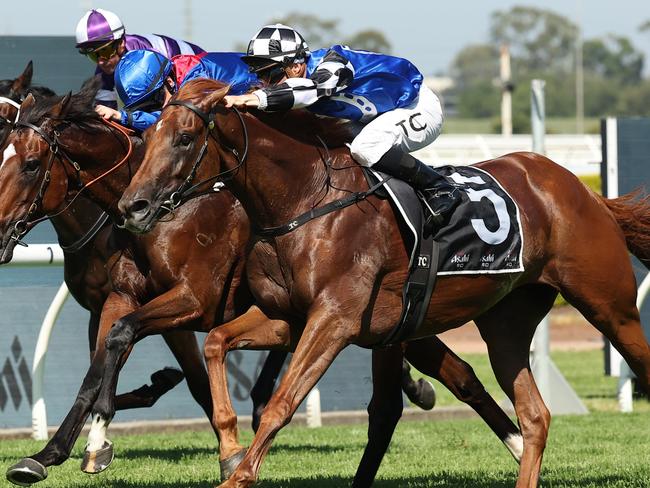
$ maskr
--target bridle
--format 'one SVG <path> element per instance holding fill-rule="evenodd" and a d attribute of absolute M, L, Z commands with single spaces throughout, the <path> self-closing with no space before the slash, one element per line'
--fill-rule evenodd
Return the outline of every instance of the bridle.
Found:
<path fill-rule="evenodd" d="M 17 112 L 14 120 L 12 121 L 4 117 L 0 116 L 0 124 L 7 125 L 13 128 L 19 117 L 21 104 L 10 98 L 4 97 L 0 97 L 0 103 L 8 104 L 16 108 Z"/>
<path fill-rule="evenodd" d="M 233 178 L 241 167 L 245 164 L 248 152 L 249 143 L 247 130 L 245 122 L 241 114 L 236 108 L 232 108 L 238 117 L 241 125 L 244 139 L 244 146 L 243 153 L 240 155 L 236 148 L 230 148 L 225 145 L 214 136 L 212 132 L 215 127 L 215 111 L 205 112 L 190 102 L 182 100 L 171 100 L 163 110 L 170 106 L 181 106 L 191 111 L 201 119 L 206 130 L 204 141 L 188 175 L 180 185 L 161 206 L 159 210 L 164 210 L 168 212 L 172 212 L 185 201 L 190 198 L 194 191 L 198 188 L 206 184 L 217 180 L 224 181 L 224 177 Z M 221 146 L 229 150 L 236 159 L 238 164 L 232 168 L 203 180 L 196 184 L 192 184 L 204 157 L 208 146 L 210 136 Z"/>
<path fill-rule="evenodd" d="M 125 128 L 115 123 L 101 119 L 109 125 L 115 128 L 127 138 L 128 148 L 126 155 L 114 166 L 84 185 L 80 175 L 81 169 L 80 165 L 71 158 L 61 146 L 58 139 L 62 133 L 58 130 L 54 129 L 51 136 L 47 134 L 43 128 L 27 122 L 17 122 L 13 125 L 18 129 L 22 127 L 30 129 L 37 133 L 49 146 L 49 156 L 44 174 L 38 192 L 24 217 L 14 223 L 10 239 L 16 241 L 16 244 L 27 247 L 27 244 L 22 241 L 22 237 L 27 233 L 30 228 L 43 221 L 58 216 L 68 209 L 82 192 L 123 165 L 129 158 L 132 152 L 133 145 L 129 134 Z M 66 165 L 71 166 L 75 173 L 78 191 L 67 203 L 63 208 L 51 215 L 47 215 L 33 220 L 29 220 L 37 210 L 42 207 L 43 200 L 51 179 L 52 168 L 56 160 L 61 162 L 67 175 Z"/>

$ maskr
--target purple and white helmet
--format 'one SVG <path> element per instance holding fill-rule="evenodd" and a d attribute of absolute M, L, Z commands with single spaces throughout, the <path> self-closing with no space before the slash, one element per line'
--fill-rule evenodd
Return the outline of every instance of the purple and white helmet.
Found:
<path fill-rule="evenodd" d="M 120 39 L 125 33 L 125 29 L 123 23 L 117 15 L 109 11 L 102 9 L 92 9 L 85 14 L 78 23 L 76 29 L 76 47 L 83 47 L 84 45 L 105 42 Z"/>

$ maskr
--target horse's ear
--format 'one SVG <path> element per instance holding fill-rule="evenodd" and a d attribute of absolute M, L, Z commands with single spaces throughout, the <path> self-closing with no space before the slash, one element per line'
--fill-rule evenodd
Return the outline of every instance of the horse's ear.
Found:
<path fill-rule="evenodd" d="M 32 107 L 35 103 L 35 97 L 31 94 L 33 93 L 29 93 L 25 99 L 21 104 L 21 108 L 20 109 L 22 113 L 26 113 L 26 111 Z"/>
<path fill-rule="evenodd" d="M 208 112 L 213 110 L 216 105 L 219 104 L 228 93 L 230 89 L 230 86 L 226 86 L 216 90 L 209 94 L 204 100 Z"/>
<path fill-rule="evenodd" d="M 23 73 L 17 78 L 13 82 L 12 86 L 12 90 L 17 93 L 21 93 L 25 91 L 31 84 L 33 73 L 33 63 L 30 59 Z"/>
<path fill-rule="evenodd" d="M 56 105 L 55 104 L 48 114 L 53 118 L 60 118 L 66 113 L 71 101 L 72 97 L 71 91 L 67 93 Z"/>

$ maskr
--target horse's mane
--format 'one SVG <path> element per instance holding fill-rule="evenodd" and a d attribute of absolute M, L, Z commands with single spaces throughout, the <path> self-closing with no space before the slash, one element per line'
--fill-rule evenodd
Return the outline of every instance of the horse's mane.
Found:
<path fill-rule="evenodd" d="M 94 110 L 94 102 L 96 94 L 101 85 L 101 80 L 97 76 L 86 81 L 79 92 L 71 95 L 70 100 L 64 111 L 60 116 L 54 119 L 59 122 L 68 122 L 86 126 L 100 126 L 100 118 Z M 35 96 L 35 103 L 20 112 L 19 122 L 24 122 L 36 125 L 43 119 L 51 116 L 52 109 L 60 103 L 64 98 L 64 96 Z"/>
<path fill-rule="evenodd" d="M 54 96 L 56 95 L 54 91 L 44 86 L 30 86 L 22 92 L 17 92 L 12 89 L 14 80 L 0 80 L 0 96 L 8 97 L 17 102 L 21 102 L 21 98 L 24 98 L 27 94 L 32 93 L 36 96 L 45 97 Z"/>
<path fill-rule="evenodd" d="M 321 116 L 302 109 L 283 112 L 269 113 L 255 110 L 250 113 L 266 125 L 296 140 L 306 144 L 321 146 L 321 141 L 317 138 L 319 137 L 330 147 L 341 147 L 352 141 L 359 129 L 357 124 L 345 120 Z M 199 78 L 185 83 L 176 94 L 175 98 L 192 100 L 196 104 L 204 97 L 213 91 L 229 86 L 222 82 L 203 78 Z"/>

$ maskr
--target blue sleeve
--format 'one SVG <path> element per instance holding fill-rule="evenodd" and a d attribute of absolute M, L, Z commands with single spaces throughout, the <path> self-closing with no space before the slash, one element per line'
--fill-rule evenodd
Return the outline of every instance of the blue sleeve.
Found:
<path fill-rule="evenodd" d="M 120 111 L 121 117 L 121 124 L 139 131 L 143 131 L 155 123 L 159 117 L 161 112 L 159 111 L 149 113 L 142 111 L 136 111 L 130 112 L 122 110 Z"/>

